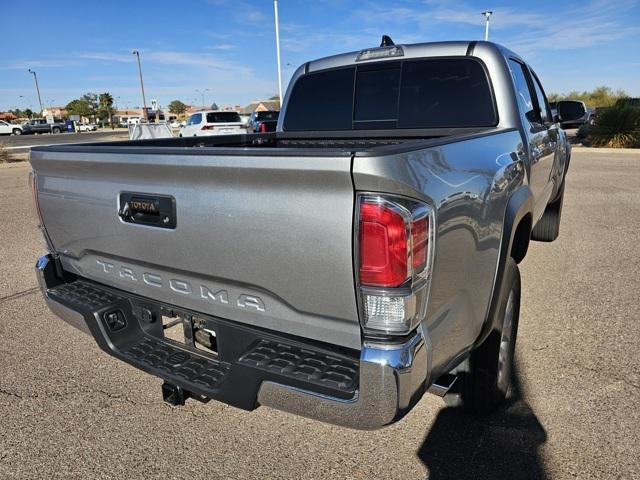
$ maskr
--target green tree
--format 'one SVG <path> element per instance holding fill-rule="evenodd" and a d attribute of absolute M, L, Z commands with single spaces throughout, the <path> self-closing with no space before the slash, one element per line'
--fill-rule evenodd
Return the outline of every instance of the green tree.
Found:
<path fill-rule="evenodd" d="M 34 114 L 34 112 L 30 109 L 28 108 L 23 111 L 22 110 L 22 115 L 23 115 L 29 118 L 29 119 L 33 118 Z"/>
<path fill-rule="evenodd" d="M 67 104 L 65 108 L 70 115 L 78 115 L 82 117 L 95 117 L 99 106 L 98 97 L 95 93 L 86 93 L 81 98 L 73 100 Z"/>
<path fill-rule="evenodd" d="M 169 112 L 173 114 L 180 115 L 184 114 L 187 108 L 187 105 L 182 102 L 178 100 L 173 100 L 175 101 L 170 102 L 168 106 Z"/>

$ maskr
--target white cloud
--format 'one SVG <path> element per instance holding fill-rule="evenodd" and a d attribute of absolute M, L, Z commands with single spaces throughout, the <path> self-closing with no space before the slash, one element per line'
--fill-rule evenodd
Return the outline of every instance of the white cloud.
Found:
<path fill-rule="evenodd" d="M 207 50 L 214 50 L 225 51 L 232 50 L 236 48 L 236 46 L 232 44 L 220 44 L 216 45 L 208 45 L 204 47 Z"/>
<path fill-rule="evenodd" d="M 271 2 L 253 2 L 238 0 L 207 0 L 206 3 L 216 8 L 233 11 L 233 17 L 237 22 L 248 25 L 260 25 L 273 20 L 271 17 L 262 10 L 258 8 L 258 5 L 267 5 L 271 6 Z"/>
<path fill-rule="evenodd" d="M 80 65 L 80 62 L 74 60 L 64 59 L 53 59 L 55 58 L 47 59 L 43 59 L 25 60 L 11 63 L 4 67 L 0 67 L 0 70 L 13 70 L 43 68 L 62 68 Z"/>
<path fill-rule="evenodd" d="M 491 31 L 496 33 L 493 37 L 510 48 L 525 54 L 537 51 L 554 50 L 568 50 L 593 46 L 640 34 L 640 26 L 628 26 L 627 13 L 638 5 L 637 0 L 622 0 L 618 2 L 612 2 L 608 0 L 594 0 L 579 4 L 559 5 L 552 14 L 527 11 L 510 7 L 494 8 L 494 14 L 491 18 Z M 369 3 L 364 7 L 360 7 L 353 12 L 353 19 L 366 25 L 396 25 L 405 32 L 407 28 L 423 32 L 427 35 L 435 30 L 434 26 L 447 24 L 477 27 L 477 36 L 482 35 L 484 22 L 478 8 L 462 2 L 436 1 L 427 0 L 418 6 L 404 5 L 390 8 L 376 3 Z"/>

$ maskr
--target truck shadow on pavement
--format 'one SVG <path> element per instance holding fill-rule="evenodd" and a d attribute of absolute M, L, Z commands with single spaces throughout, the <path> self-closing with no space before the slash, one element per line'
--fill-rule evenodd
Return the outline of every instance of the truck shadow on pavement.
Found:
<path fill-rule="evenodd" d="M 516 367 L 514 368 L 510 393 L 504 406 L 492 415 L 482 418 L 477 418 L 465 413 L 460 408 L 448 407 L 440 411 L 433 425 L 419 451 L 418 456 L 428 469 L 430 480 L 459 479 L 543 479 L 547 477 L 539 453 L 539 448 L 546 440 L 546 432 L 526 400 Z"/>

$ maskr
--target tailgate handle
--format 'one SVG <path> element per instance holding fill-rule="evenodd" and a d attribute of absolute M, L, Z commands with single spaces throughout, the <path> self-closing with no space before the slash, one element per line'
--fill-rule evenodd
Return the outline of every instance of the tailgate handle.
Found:
<path fill-rule="evenodd" d="M 119 198 L 119 206 L 118 215 L 123 222 L 157 227 L 174 229 L 176 226 L 176 215 L 175 200 L 172 196 L 130 192 L 121 192 Z"/>

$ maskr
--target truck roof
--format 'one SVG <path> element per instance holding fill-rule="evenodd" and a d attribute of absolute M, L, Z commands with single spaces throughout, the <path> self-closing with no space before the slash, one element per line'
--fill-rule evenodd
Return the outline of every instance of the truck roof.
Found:
<path fill-rule="evenodd" d="M 360 50 L 326 57 L 314 60 L 307 63 L 300 67 L 300 73 L 305 73 L 343 66 L 363 63 L 383 61 L 391 61 L 400 59 L 448 56 L 459 56 L 472 55 L 475 48 L 481 46 L 485 49 L 500 52 L 502 55 L 520 58 L 520 56 L 501 45 L 493 42 L 466 40 L 462 41 L 428 42 L 411 44 L 396 44 L 395 47 L 401 47 L 404 54 L 400 57 L 394 56 L 362 61 L 357 60 L 359 54 L 366 50 L 373 50 L 387 48 L 389 47 L 370 47 Z"/>

